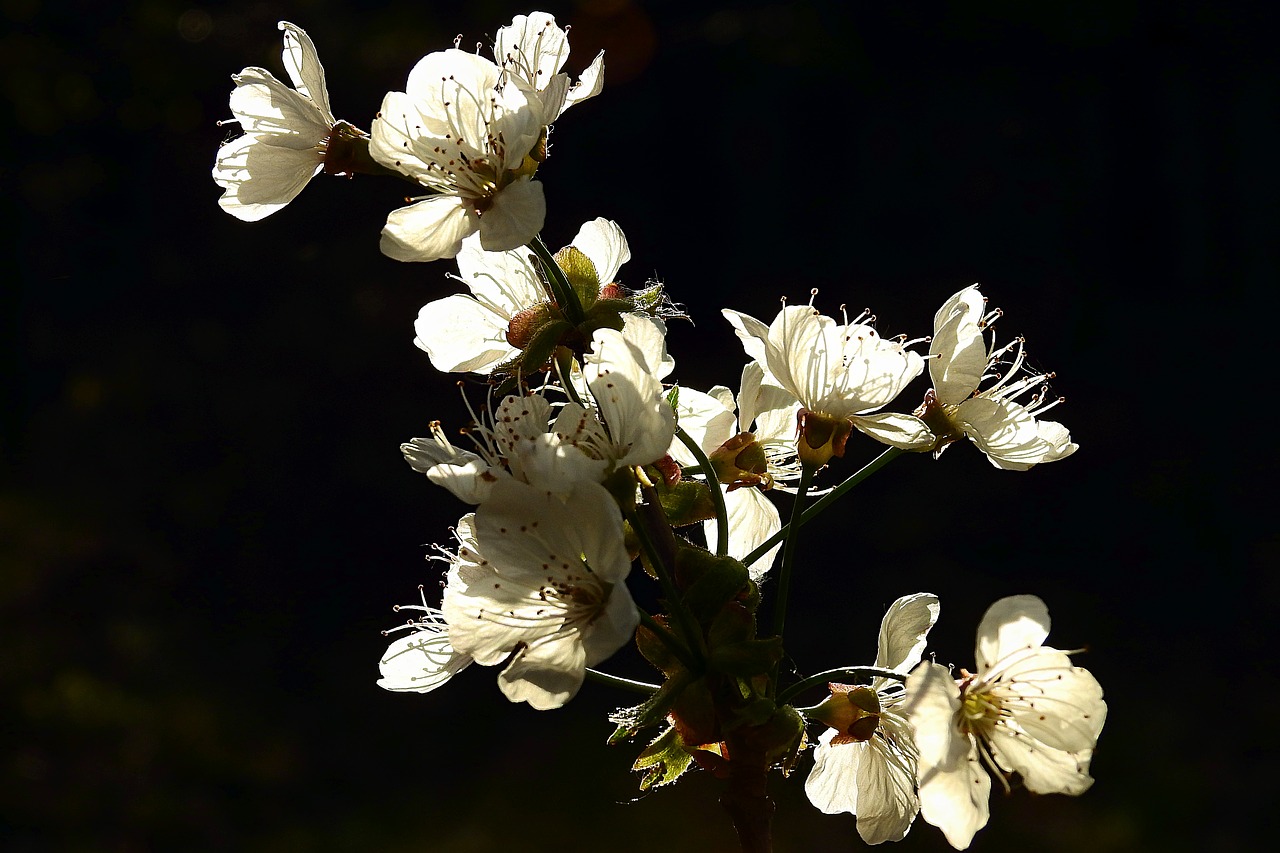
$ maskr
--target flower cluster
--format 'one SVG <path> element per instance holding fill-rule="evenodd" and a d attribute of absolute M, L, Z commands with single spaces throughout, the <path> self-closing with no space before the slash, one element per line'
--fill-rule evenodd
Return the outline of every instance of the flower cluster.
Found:
<path fill-rule="evenodd" d="M 410 71 L 404 91 L 386 93 L 368 134 L 334 118 L 314 45 L 302 29 L 282 21 L 290 89 L 262 68 L 236 74 L 230 107 L 244 134 L 222 145 L 214 171 L 224 210 L 252 221 L 285 207 L 317 173 L 379 175 L 411 182 L 421 194 L 387 215 L 381 251 L 400 261 L 452 260 L 462 290 L 429 299 L 416 317 L 414 343 L 438 371 L 467 375 L 486 391 L 457 438 L 438 421 L 400 447 L 410 467 L 466 504 L 448 543 L 429 554 L 444 570 L 438 603 L 422 592 L 380 661 L 380 686 L 394 692 L 432 693 L 474 665 L 497 668 L 500 693 L 539 710 L 560 709 L 590 680 L 646 694 L 642 704 L 615 712 L 612 744 L 654 734 L 635 762 L 643 788 L 671 783 L 695 765 L 726 780 L 725 804 L 746 850 L 767 848 L 769 802 L 764 782 L 775 768 L 788 774 L 812 751 L 805 792 L 821 812 L 850 812 L 865 843 L 900 840 L 920 815 L 962 850 L 985 823 L 992 775 L 1007 788 L 1014 774 L 1031 792 L 1080 794 L 1090 785 L 1089 764 L 1107 712 L 1100 686 L 1064 652 L 1047 646 L 1048 609 L 1032 594 L 1003 598 L 990 607 L 979 628 L 975 674 L 923 658 L 941 603 L 928 592 L 898 598 L 883 616 L 874 662 L 800 677 L 781 666 L 802 656 L 783 646 L 788 589 L 804 570 L 797 545 L 801 525 L 883 465 L 910 452 L 933 455 L 967 438 L 999 469 L 1022 471 L 1075 453 L 1068 429 L 1040 416 L 1062 400 L 1048 396 L 1049 374 L 1028 369 L 1023 338 L 997 345 L 994 311 L 974 285 L 945 300 L 926 336 L 883 336 L 871 314 L 827 316 L 811 301 L 782 307 L 770 323 L 730 308 L 722 312 L 746 355 L 730 386 L 696 389 L 676 382 L 667 324 L 684 319 L 661 283 L 622 284 L 631 249 L 620 225 L 602 217 L 589 220 L 555 253 L 541 239 L 547 204 L 538 176 L 552 123 L 570 107 L 602 92 L 605 59 L 600 53 L 575 80 L 567 72 L 568 32 L 539 11 L 497 30 L 491 58 L 453 48 L 427 54 Z M 621 678 L 598 668 L 629 645 L 661 676 L 659 684 Z M 859 440 L 880 450 L 877 459 L 839 484 L 819 486 Z M 927 369 L 929 385 L 915 405 L 898 403 Z M 799 697 L 825 685 L 827 698 L 805 707 Z"/>

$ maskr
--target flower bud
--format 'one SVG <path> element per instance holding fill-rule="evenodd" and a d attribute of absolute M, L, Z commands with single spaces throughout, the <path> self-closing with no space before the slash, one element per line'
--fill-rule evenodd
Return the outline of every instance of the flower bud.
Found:
<path fill-rule="evenodd" d="M 832 743 L 864 742 L 871 739 L 880 723 L 880 702 L 876 692 L 865 686 L 830 683 L 829 688 L 832 694 L 809 713 L 809 717 L 823 722 L 838 733 Z"/>

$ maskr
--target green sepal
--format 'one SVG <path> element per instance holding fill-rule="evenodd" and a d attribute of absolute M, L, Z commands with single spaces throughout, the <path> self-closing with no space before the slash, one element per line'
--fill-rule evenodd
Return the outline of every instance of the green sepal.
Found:
<path fill-rule="evenodd" d="M 698 744 L 719 742 L 723 737 L 716 703 L 706 678 L 702 677 L 692 681 L 682 690 L 670 708 L 670 717 L 685 743 Z"/>
<path fill-rule="evenodd" d="M 749 582 L 747 570 L 740 562 L 731 557 L 718 557 L 703 549 L 693 546 L 679 548 L 676 557 L 676 572 L 684 587 L 683 601 L 701 625 L 711 625 L 723 607 L 740 596 Z"/>
<path fill-rule="evenodd" d="M 565 335 L 574 330 L 572 324 L 563 319 L 555 319 L 545 323 L 535 331 L 519 360 L 521 374 L 527 376 L 543 369 L 550 361 L 553 353 Z"/>
<path fill-rule="evenodd" d="M 601 283 L 594 263 L 582 252 L 574 246 L 566 246 L 554 254 L 555 261 L 563 272 L 584 310 L 591 308 L 599 298 Z"/>
<path fill-rule="evenodd" d="M 716 507 L 709 488 L 704 482 L 690 479 L 681 481 L 671 486 L 658 485 L 658 494 L 664 513 L 672 527 L 681 527 L 716 518 Z"/>
<path fill-rule="evenodd" d="M 633 771 L 646 771 L 639 785 L 641 791 L 669 784 L 677 780 L 692 762 L 692 757 L 681 741 L 673 725 L 656 738 L 640 753 L 632 767 Z"/>
<path fill-rule="evenodd" d="M 638 731 L 658 723 L 666 718 L 672 706 L 692 680 L 692 676 L 686 671 L 681 670 L 673 674 L 644 702 L 636 706 L 617 710 L 609 716 L 610 721 L 619 726 L 608 739 L 608 744 L 613 745 L 633 737 Z"/>
<path fill-rule="evenodd" d="M 751 639 L 729 644 L 719 645 L 709 644 L 708 664 L 712 669 L 742 677 L 750 677 L 767 673 L 781 660 L 783 653 L 782 638 L 772 637 L 765 639 Z"/>
<path fill-rule="evenodd" d="M 642 655 L 650 664 L 670 677 L 684 669 L 682 662 L 674 655 L 660 637 L 641 624 L 636 630 L 635 640 L 638 649 Z M 666 626 L 666 617 L 658 614 L 654 619 Z"/>
<path fill-rule="evenodd" d="M 621 331 L 625 322 L 622 315 L 633 312 L 630 300 L 622 298 L 604 298 L 594 302 L 586 312 L 583 326 L 593 331 L 599 328 L 610 328 Z"/>

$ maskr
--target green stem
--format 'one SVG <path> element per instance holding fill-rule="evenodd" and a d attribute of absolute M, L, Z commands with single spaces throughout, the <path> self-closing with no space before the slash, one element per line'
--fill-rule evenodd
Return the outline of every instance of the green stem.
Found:
<path fill-rule="evenodd" d="M 576 326 L 582 323 L 585 315 L 579 297 L 539 234 L 528 245 L 535 253 L 543 267 L 551 287 L 554 300 L 567 319 Z"/>
<path fill-rule="evenodd" d="M 770 636 L 781 637 L 784 629 L 789 593 L 789 589 L 800 525 L 800 520 L 804 501 L 815 471 L 806 465 L 802 470 L 791 514 L 791 521 L 787 529 L 794 532 L 787 536 L 784 546 L 781 565 L 775 586 L 776 591 L 772 624 L 772 632 Z M 775 684 L 778 670 L 775 665 L 773 680 Z"/>
<path fill-rule="evenodd" d="M 633 506 L 625 513 L 636 535 L 644 555 L 661 585 L 668 610 L 678 625 L 680 631 L 688 645 L 679 642 L 681 654 L 677 654 L 691 671 L 702 672 L 702 633 L 692 615 L 685 606 L 673 578 L 675 551 L 674 542 L 668 543 L 668 557 L 660 553 L 652 537 L 652 528 L 648 520 L 648 515 L 655 512 L 661 517 L 661 508 L 654 489 L 650 486 L 641 490 L 646 504 L 641 507 Z M 661 526 L 669 536 L 673 535 L 663 516 L 660 521 L 653 522 L 654 527 Z"/>
<path fill-rule="evenodd" d="M 682 428 L 677 425 L 675 435 L 696 459 L 701 470 L 705 473 L 707 485 L 715 505 L 717 526 L 716 547 L 715 552 L 717 556 L 727 555 L 729 529 L 724 492 L 715 476 L 714 469 L 707 455 L 694 439 Z"/>
<path fill-rule="evenodd" d="M 827 683 L 834 677 L 877 677 L 888 678 L 900 681 L 905 681 L 906 675 L 887 668 L 868 666 L 861 667 L 844 667 L 828 670 L 806 678 L 790 686 L 779 693 L 776 701 L 780 705 L 786 704 L 789 699 L 812 687 Z"/>
<path fill-rule="evenodd" d="M 851 489 L 884 466 L 890 461 L 906 451 L 891 446 L 873 460 L 806 509 L 798 520 L 794 519 L 765 541 L 742 560 L 745 566 L 749 566 L 761 558 L 770 550 L 790 534 L 792 524 L 802 526 L 814 518 Z"/>
<path fill-rule="evenodd" d="M 651 694 L 658 690 L 660 686 L 624 678 L 587 667 L 585 671 L 586 678 L 595 682 L 612 686 L 632 692 Z"/>

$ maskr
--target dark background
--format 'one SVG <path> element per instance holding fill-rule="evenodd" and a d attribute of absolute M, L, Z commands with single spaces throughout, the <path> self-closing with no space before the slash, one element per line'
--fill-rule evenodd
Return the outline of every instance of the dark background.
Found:
<path fill-rule="evenodd" d="M 15 850 L 731 850 L 715 780 L 702 773 L 640 798 L 628 767 L 640 745 L 606 748 L 606 712 L 633 699 L 590 684 L 565 710 L 541 713 L 503 701 L 488 670 L 474 666 L 434 695 L 391 695 L 373 685 L 395 603 L 410 603 L 441 569 L 422 557 L 466 508 L 407 468 L 396 447 L 436 418 L 463 425 L 458 391 L 410 343 L 417 308 L 457 288 L 449 263 L 401 265 L 379 255 L 378 230 L 405 190 L 393 181 L 317 179 L 289 208 L 255 225 L 222 214 L 210 174 L 234 71 L 259 64 L 281 76 L 279 18 L 308 29 L 326 66 L 335 113 L 363 127 L 423 53 L 484 40 L 529 6 L 506 2 L 345 4 L 0 1 L 6 118 L 0 172 L 6 210 L 0 511 L 0 846 Z M 559 121 L 545 168 L 548 244 L 565 245 L 586 218 L 615 218 L 633 246 L 624 284 L 660 277 L 696 321 L 671 329 L 677 380 L 695 387 L 736 383 L 744 357 L 719 308 L 772 317 L 779 297 L 876 310 L 882 333 L 923 335 L 944 298 L 974 280 L 1005 313 L 1001 339 L 1021 333 L 1068 403 L 1055 412 L 1082 447 L 1074 458 L 1024 474 L 997 471 L 970 447 L 897 461 L 820 520 L 802 544 L 787 645 L 804 672 L 870 660 L 883 607 L 903 593 L 935 591 L 944 605 L 931 645 L 943 661 L 971 665 L 973 631 L 986 605 L 1006 593 L 1037 592 L 1056 618 L 1051 643 L 1075 649 L 1106 688 L 1111 713 L 1094 762 L 1097 785 L 1082 798 L 993 795 L 993 817 L 972 850 L 1248 850 L 1274 799 L 1276 525 L 1245 481 L 1266 482 L 1273 457 L 1271 297 L 1277 278 L 1276 17 L 1259 4 L 1161 2 L 725 3 L 587 1 L 543 5 L 572 27 L 572 72 L 606 48 L 606 90 Z M 799 775 L 774 781 L 778 851 L 857 849 L 853 817 L 819 815 L 804 797 Z M 947 849 L 939 832 L 918 821 L 902 849 Z M 877 452 L 864 440 L 832 472 L 833 483 Z M 646 675 L 626 651 L 613 669 Z"/>

